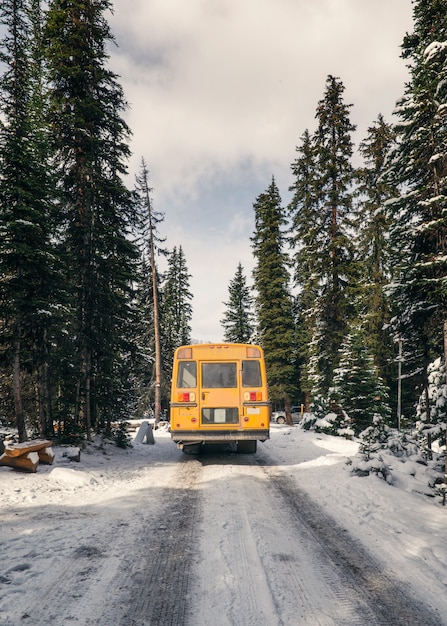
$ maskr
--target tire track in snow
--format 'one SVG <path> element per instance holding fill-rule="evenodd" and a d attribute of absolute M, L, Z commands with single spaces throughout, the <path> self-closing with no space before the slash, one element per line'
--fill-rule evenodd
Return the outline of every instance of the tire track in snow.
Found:
<path fill-rule="evenodd" d="M 364 621 L 359 623 L 383 626 L 405 624 L 405 626 L 440 626 L 440 617 L 434 614 L 430 609 L 411 597 L 411 592 L 394 583 L 392 579 L 388 577 L 381 564 L 354 539 L 333 519 L 328 515 L 287 477 L 265 468 L 273 485 L 282 496 L 300 529 L 305 528 L 314 538 L 321 554 L 337 573 L 337 578 L 343 583 L 336 593 L 339 602 L 345 607 L 355 603 Z M 330 582 L 332 578 L 327 570 L 323 574 Z M 352 622 L 334 622 L 348 624 Z"/>
<path fill-rule="evenodd" d="M 265 469 L 254 464 L 255 458 L 230 456 L 206 459 L 203 477 L 203 521 L 201 549 L 202 561 L 196 572 L 195 593 L 200 610 L 201 620 L 192 622 L 190 626 L 207 626 L 210 622 L 217 626 L 250 626 L 255 623 L 259 626 L 361 626 L 377 623 L 363 598 L 354 599 L 346 594 L 346 589 L 337 572 L 327 565 L 327 559 L 320 551 L 314 537 L 309 535 L 305 528 L 298 527 L 287 501 L 272 482 Z"/>
<path fill-rule="evenodd" d="M 153 523 L 153 528 L 145 528 L 145 539 L 139 541 L 138 563 L 134 557 L 125 567 L 131 573 L 131 591 L 127 597 L 123 596 L 122 601 L 127 608 L 117 626 L 124 624 L 128 626 L 184 626 L 187 618 L 190 569 L 195 553 L 195 529 L 197 521 L 199 505 L 199 492 L 196 485 L 202 470 L 199 462 L 195 460 L 181 461 L 175 476 L 175 488 L 169 489 L 165 496 L 161 514 Z"/>

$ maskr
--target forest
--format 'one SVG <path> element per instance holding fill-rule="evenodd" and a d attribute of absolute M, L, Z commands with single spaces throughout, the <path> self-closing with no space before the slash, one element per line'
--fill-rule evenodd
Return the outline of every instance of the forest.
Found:
<path fill-rule="evenodd" d="M 168 410 L 171 362 L 174 348 L 191 342 L 192 296 L 183 246 L 164 248 L 163 215 L 154 210 L 149 170 L 144 157 L 133 187 L 127 185 L 130 130 L 125 121 L 126 100 L 117 75 L 108 68 L 108 45 L 114 39 L 106 19 L 111 0 L 3 0 L 0 11 L 3 37 L 0 43 L 0 420 L 15 427 L 20 441 L 34 435 L 74 441 L 99 432 L 125 446 L 125 421 L 131 416 L 161 415 Z M 291 201 L 284 207 L 274 175 L 253 203 L 253 232 L 251 243 L 255 265 L 251 287 L 240 262 L 230 283 L 221 325 L 225 342 L 258 342 L 265 350 L 270 396 L 274 408 L 300 403 L 313 420 L 329 416 L 325 432 L 358 435 L 379 424 L 411 434 L 428 453 L 445 445 L 446 417 L 445 355 L 447 344 L 447 152 L 447 9 L 445 0 L 413 0 L 413 31 L 405 36 L 400 49 L 410 77 L 390 123 L 379 112 L 356 152 L 352 138 L 356 128 L 349 117 L 352 104 L 344 101 L 345 86 L 339 77 L 328 75 L 321 99 L 316 104 L 316 128 L 303 130 L 291 168 Z M 164 272 L 159 267 L 160 255 L 167 259 Z"/>

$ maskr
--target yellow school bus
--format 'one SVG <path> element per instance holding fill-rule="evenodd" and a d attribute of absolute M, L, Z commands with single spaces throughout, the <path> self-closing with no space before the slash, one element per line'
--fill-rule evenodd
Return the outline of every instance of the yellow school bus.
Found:
<path fill-rule="evenodd" d="M 266 441 L 269 437 L 270 407 L 269 403 L 263 349 L 258 345 L 229 343 L 199 344 L 179 347 L 174 354 L 170 409 L 170 422 L 171 438 L 183 451 L 199 452 L 201 445 L 209 443 L 236 443 L 238 452 L 249 453 L 256 453 L 257 441 Z"/>

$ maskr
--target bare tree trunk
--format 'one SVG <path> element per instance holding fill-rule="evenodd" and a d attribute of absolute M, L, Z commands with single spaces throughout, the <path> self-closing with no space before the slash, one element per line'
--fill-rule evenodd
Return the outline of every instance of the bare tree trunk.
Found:
<path fill-rule="evenodd" d="M 16 328 L 16 336 L 14 342 L 13 374 L 13 390 L 15 414 L 16 424 L 18 431 L 19 442 L 23 442 L 27 440 L 27 434 L 23 409 L 21 383 L 20 368 L 21 344 L 19 335 L 20 331 Z"/>
<path fill-rule="evenodd" d="M 154 333 L 155 355 L 155 382 L 154 405 L 154 413 L 155 427 L 157 427 L 160 420 L 161 404 L 161 351 L 160 336 L 159 313 L 157 282 L 157 273 L 154 255 L 153 230 L 151 214 L 149 219 L 150 239 L 151 272 L 152 276 L 153 301 L 154 321 Z M 150 202 L 149 204 L 149 214 L 150 212 Z"/>
<path fill-rule="evenodd" d="M 91 373 L 91 352 L 90 347 L 86 347 L 84 356 L 85 378 L 85 390 L 84 413 L 84 420 L 87 440 L 91 442 Z"/>
<path fill-rule="evenodd" d="M 49 363 L 47 337 L 47 330 L 44 329 L 42 341 L 43 343 L 42 349 L 43 355 L 42 354 L 43 360 L 38 369 L 38 387 L 39 409 L 39 415 L 40 433 L 42 437 L 47 437 L 52 436 L 53 432 L 50 385 L 48 373 L 49 369 Z"/>
<path fill-rule="evenodd" d="M 285 420 L 287 425 L 293 426 L 293 422 L 291 412 L 291 405 L 290 398 L 286 396 L 285 401 Z"/>
<path fill-rule="evenodd" d="M 443 328 L 444 344 L 444 360 L 446 372 L 446 379 L 447 377 L 447 316 L 444 320 Z M 445 454 L 445 471 L 444 482 L 447 482 L 447 411 L 446 414 L 446 431 L 445 435 L 446 439 Z"/>

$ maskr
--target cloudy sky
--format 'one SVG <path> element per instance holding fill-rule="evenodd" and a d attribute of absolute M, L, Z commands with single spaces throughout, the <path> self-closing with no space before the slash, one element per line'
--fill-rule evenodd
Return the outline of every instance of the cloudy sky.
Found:
<path fill-rule="evenodd" d="M 303 131 L 314 131 L 316 104 L 323 97 L 327 75 L 339 76 L 345 87 L 344 102 L 351 105 L 351 122 L 357 125 L 355 144 L 365 138 L 367 129 L 381 112 L 389 122 L 396 101 L 402 94 L 407 75 L 405 63 L 399 56 L 403 36 L 412 30 L 412 0 L 114 0 L 114 13 L 109 22 L 118 47 L 111 51 L 111 68 L 118 74 L 130 107 L 125 117 L 132 131 L 130 172 L 133 179 L 143 156 L 148 164 L 155 208 L 166 216 L 159 229 L 169 249 L 182 245 L 188 267 L 193 301 L 192 337 L 198 340 L 220 341 L 222 337 L 221 319 L 228 299 L 228 288 L 240 261 L 250 284 L 253 262 L 250 240 L 254 226 L 253 203 L 275 176 L 284 204 L 288 203 L 292 180 L 290 167 Z"/>

